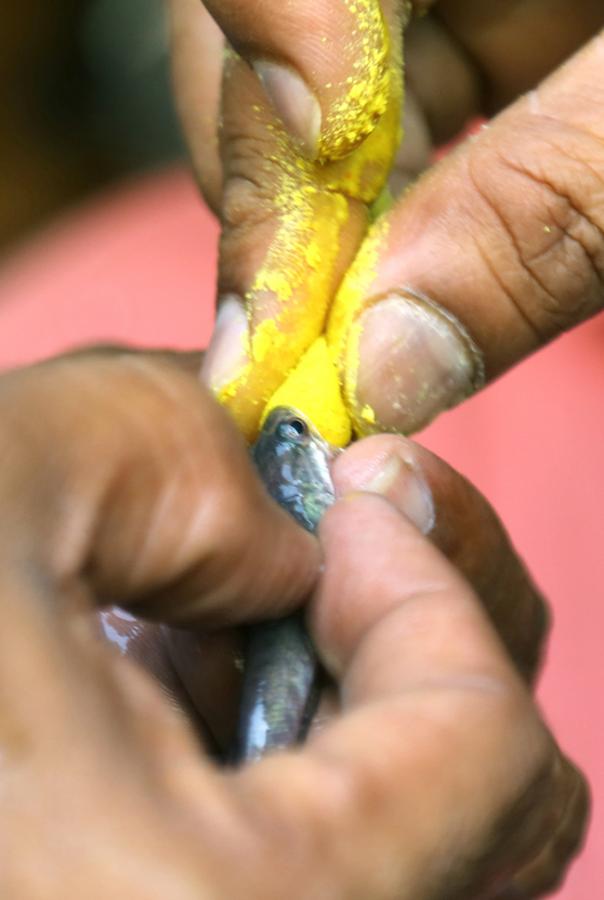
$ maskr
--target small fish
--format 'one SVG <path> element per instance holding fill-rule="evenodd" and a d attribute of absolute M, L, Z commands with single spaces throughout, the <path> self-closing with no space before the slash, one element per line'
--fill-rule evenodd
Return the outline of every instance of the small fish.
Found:
<path fill-rule="evenodd" d="M 234 761 L 241 762 L 256 760 L 272 749 L 287 747 L 304 739 L 316 708 L 319 685 L 319 662 L 299 612 L 279 620 L 259 624 L 249 628 L 245 659 L 242 698 Z M 314 532 L 324 512 L 336 500 L 329 465 L 337 450 L 320 437 L 303 415 L 292 409 L 280 407 L 271 412 L 252 451 L 254 461 L 271 496 L 310 532 Z"/>

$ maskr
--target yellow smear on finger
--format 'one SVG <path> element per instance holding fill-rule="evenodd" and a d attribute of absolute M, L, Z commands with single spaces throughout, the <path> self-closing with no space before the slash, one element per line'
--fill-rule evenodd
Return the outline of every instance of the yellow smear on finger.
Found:
<path fill-rule="evenodd" d="M 328 120 L 329 140 L 345 153 L 366 133 L 365 140 L 344 158 L 326 162 L 313 162 L 293 154 L 288 135 L 271 129 L 278 142 L 275 155 L 265 158 L 268 184 L 276 169 L 280 174 L 273 202 L 278 224 L 273 241 L 245 299 L 248 310 L 253 310 L 248 361 L 232 382 L 219 389 L 219 399 L 229 407 L 249 440 L 254 440 L 259 423 L 275 406 L 289 406 L 306 415 L 322 436 L 334 445 L 345 446 L 351 438 L 351 421 L 344 402 L 338 372 L 350 370 L 342 357 L 349 337 L 377 262 L 379 229 L 372 230 L 339 289 L 325 332 L 326 315 L 336 289 L 335 270 L 341 251 L 341 234 L 347 222 L 351 203 L 373 204 L 384 188 L 400 138 L 402 76 L 400 56 L 390 44 L 378 0 L 344 0 L 352 13 L 357 16 L 362 64 L 355 72 L 354 80 L 364 93 L 366 117 L 358 118 L 361 97 L 356 86 L 349 91 L 347 101 L 334 105 L 333 122 Z M 355 390 L 347 376 L 344 391 L 349 402 Z M 365 409 L 365 417 L 370 420 L 374 411 Z M 250 401 L 259 413 L 250 413 Z"/>
<path fill-rule="evenodd" d="M 272 201 L 277 214 L 277 229 L 264 261 L 244 299 L 250 316 L 249 363 L 242 368 L 234 379 L 219 389 L 217 398 L 229 408 L 248 439 L 253 440 L 256 434 L 261 411 L 283 379 L 296 367 L 301 357 L 323 330 L 329 302 L 337 286 L 334 273 L 341 246 L 341 234 L 349 215 L 349 201 L 342 193 L 323 189 L 313 164 L 303 159 L 291 159 L 291 150 L 284 147 L 277 157 L 266 162 L 281 169 L 277 190 Z M 250 412 L 250 400 L 253 396 L 257 413 Z"/>
<path fill-rule="evenodd" d="M 379 0 L 343 0 L 354 24 L 350 43 L 342 49 L 352 60 L 352 70 L 344 84 L 340 86 L 340 97 L 330 105 L 328 114 L 322 125 L 319 146 L 319 157 L 337 159 L 348 155 L 359 142 L 373 132 L 388 103 L 390 43 L 388 29 L 385 24 Z"/>
<path fill-rule="evenodd" d="M 276 406 L 290 406 L 306 415 L 320 434 L 333 445 L 343 447 L 350 442 L 352 430 L 351 419 L 343 399 L 338 370 L 346 371 L 345 395 L 350 408 L 354 408 L 360 327 L 356 319 L 365 299 L 375 272 L 379 248 L 386 232 L 386 226 L 380 221 L 370 231 L 338 291 L 328 322 L 326 333 L 316 339 L 266 405 L 263 419 Z M 398 112 L 383 123 L 383 133 L 376 129 L 377 134 L 368 140 L 369 147 L 361 149 L 344 172 L 348 189 L 353 185 L 355 194 L 362 194 L 367 186 L 367 197 L 374 199 L 382 188 L 386 166 L 396 145 L 391 134 L 398 134 L 399 122 L 398 113 L 399 104 L 393 101 L 392 108 Z M 278 339 L 279 328 L 274 322 L 266 322 L 262 346 L 272 346 L 272 342 Z M 375 413 L 367 406 L 360 414 L 367 427 L 375 424 Z M 310 308 L 302 317 L 307 326 L 313 320 Z M 370 178 L 366 177 L 366 167 L 370 164 Z M 346 346 L 352 349 L 344 360 Z M 332 171 L 329 177 L 333 179 L 337 176 Z"/>
<path fill-rule="evenodd" d="M 356 393 L 359 362 L 359 344 L 362 328 L 358 317 L 375 274 L 379 251 L 387 232 L 387 224 L 380 220 L 371 230 L 353 264 L 346 275 L 337 294 L 325 334 L 317 338 L 267 404 L 262 421 L 276 407 L 289 406 L 305 414 L 325 440 L 338 447 L 345 447 L 350 441 L 353 428 L 360 435 L 374 430 L 376 419 L 374 410 L 366 403 L 352 423 L 348 410 L 357 408 Z M 346 404 L 343 398 L 338 371 L 345 371 L 344 393 Z"/>
<path fill-rule="evenodd" d="M 326 334 L 333 359 L 339 370 L 345 372 L 344 394 L 348 408 L 355 411 L 358 407 L 357 398 L 357 390 L 359 363 L 359 346 L 362 333 L 362 326 L 360 318 L 368 296 L 372 293 L 371 288 L 376 272 L 380 252 L 387 237 L 389 227 L 387 220 L 381 219 L 372 225 L 352 265 L 346 274 L 336 295 L 327 324 Z M 375 411 L 366 403 L 355 417 L 354 428 L 358 434 L 366 434 L 372 431 L 376 421 Z"/>
<path fill-rule="evenodd" d="M 275 407 L 290 407 L 303 413 L 312 423 L 325 440 L 335 446 L 344 447 L 349 443 L 351 436 L 351 426 L 349 417 L 343 402 L 337 371 L 331 359 L 325 338 L 319 336 L 302 357 L 298 364 L 268 403 L 263 415 L 263 421 Z"/>
<path fill-rule="evenodd" d="M 380 219 L 371 226 L 363 243 L 354 261 L 344 277 L 335 297 L 328 320 L 326 332 L 329 345 L 334 358 L 339 364 L 343 364 L 350 331 L 362 310 L 371 291 L 371 285 L 375 277 L 380 251 L 387 237 L 389 226 L 386 219 Z"/>

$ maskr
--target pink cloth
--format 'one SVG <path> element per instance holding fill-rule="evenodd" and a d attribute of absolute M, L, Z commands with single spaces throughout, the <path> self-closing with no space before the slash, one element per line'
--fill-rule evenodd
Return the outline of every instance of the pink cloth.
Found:
<path fill-rule="evenodd" d="M 422 440 L 477 484 L 499 511 L 518 547 L 553 606 L 554 628 L 539 694 L 546 714 L 565 750 L 587 771 L 593 789 L 594 815 L 587 845 L 557 897 L 566 900 L 594 900 L 604 896 L 604 729 L 601 689 L 604 684 L 604 664 L 601 647 L 604 628 L 604 471 L 604 317 L 600 316 L 540 353 L 462 407 L 446 415 L 422 435 Z M 179 348 L 205 345 L 213 319 L 216 225 L 198 200 L 192 181 L 185 172 L 173 171 L 132 184 L 75 213 L 16 254 L 0 271 L 0 365 L 5 367 L 41 358 L 78 343 L 109 340 Z"/>

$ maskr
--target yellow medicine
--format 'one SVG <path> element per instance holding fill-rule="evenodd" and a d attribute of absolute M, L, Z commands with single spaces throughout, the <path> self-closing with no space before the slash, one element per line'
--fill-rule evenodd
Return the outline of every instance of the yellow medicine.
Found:
<path fill-rule="evenodd" d="M 343 447 L 351 440 L 352 424 L 343 399 L 342 390 L 353 410 L 358 362 L 355 341 L 346 347 L 374 273 L 380 225 L 374 227 L 338 288 L 342 235 L 362 207 L 371 207 L 383 190 L 400 138 L 400 119 L 403 89 L 400 43 L 390 41 L 379 0 L 343 0 L 356 22 L 354 33 L 356 60 L 343 101 L 333 103 L 328 119 L 323 124 L 322 141 L 329 146 L 331 158 L 315 161 L 293 154 L 288 135 L 271 125 L 266 137 L 270 150 L 265 161 L 267 183 L 279 172 L 272 204 L 277 216 L 277 227 L 269 249 L 245 298 L 248 309 L 261 310 L 268 305 L 271 314 L 253 328 L 249 363 L 219 393 L 219 399 L 226 404 L 247 438 L 253 442 L 258 430 L 258 411 L 263 409 L 262 422 L 275 406 L 288 406 L 305 415 L 328 442 Z M 357 431 L 362 432 L 376 418 L 368 406 L 354 424 Z M 346 384 L 340 384 L 339 372 L 344 372 Z M 371 211 L 375 215 L 383 210 L 383 204 Z"/>
<path fill-rule="evenodd" d="M 282 385 L 276 391 L 265 408 L 263 421 L 274 408 L 282 406 L 293 408 L 304 414 L 325 440 L 336 446 L 342 447 L 347 445 L 351 438 L 351 423 L 342 398 L 338 376 L 335 366 L 331 359 L 325 338 L 319 336 L 302 357 L 296 367 Z"/>

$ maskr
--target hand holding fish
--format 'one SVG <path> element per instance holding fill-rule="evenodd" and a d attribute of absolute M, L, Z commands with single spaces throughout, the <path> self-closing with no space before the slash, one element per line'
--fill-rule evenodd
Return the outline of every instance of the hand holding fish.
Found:
<path fill-rule="evenodd" d="M 263 900 L 447 898 L 534 896 L 557 879 L 581 836 L 587 804 L 584 782 L 547 733 L 528 692 L 545 626 L 542 603 L 485 500 L 437 459 L 402 438 L 386 435 L 363 440 L 337 458 L 333 474 L 339 499 L 323 519 L 317 541 L 266 497 L 238 433 L 192 372 L 164 354 L 135 354 L 120 350 L 79 353 L 0 377 L 1 612 L 0 785 L 2 804 L 0 892 L 13 900 L 85 897 Z M 234 722 L 234 625 L 291 611 L 310 593 L 310 630 L 332 680 L 330 707 L 302 750 L 279 753 L 241 771 L 222 771 L 200 751 L 199 729 L 216 745 L 227 741 Z M 110 601 L 170 625 L 189 622 L 204 630 L 190 671 L 172 669 L 163 627 L 154 626 L 147 665 L 163 679 L 164 690 L 129 659 L 109 651 L 92 630 L 92 613 Z M 145 626 L 129 620 L 133 644 Z"/>

